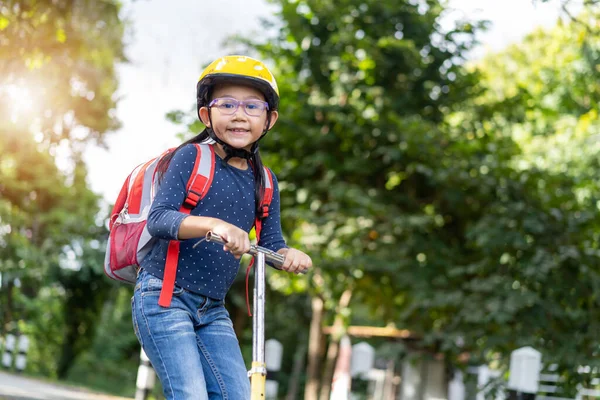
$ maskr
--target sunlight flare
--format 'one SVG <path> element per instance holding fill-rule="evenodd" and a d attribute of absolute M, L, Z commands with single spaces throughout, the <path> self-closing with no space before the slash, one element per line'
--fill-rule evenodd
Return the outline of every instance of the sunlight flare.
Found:
<path fill-rule="evenodd" d="M 0 89 L 0 93 L 4 91 L 9 100 L 10 111 L 9 114 L 11 122 L 16 123 L 22 118 L 26 118 L 30 117 L 34 109 L 35 101 L 32 91 L 29 87 L 22 84 L 10 84 Z"/>

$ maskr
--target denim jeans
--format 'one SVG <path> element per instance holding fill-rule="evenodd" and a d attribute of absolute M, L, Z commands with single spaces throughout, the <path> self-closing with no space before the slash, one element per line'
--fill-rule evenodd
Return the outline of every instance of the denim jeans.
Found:
<path fill-rule="evenodd" d="M 162 383 L 164 395 L 169 400 L 190 400 L 219 399 L 246 400 L 250 398 L 250 386 L 246 368 L 231 320 L 222 300 L 211 299 L 188 291 L 176 286 L 170 308 L 164 308 L 158 305 L 158 300 L 163 281 L 141 270 L 137 280 L 132 301 L 133 324 L 136 335 Z"/>

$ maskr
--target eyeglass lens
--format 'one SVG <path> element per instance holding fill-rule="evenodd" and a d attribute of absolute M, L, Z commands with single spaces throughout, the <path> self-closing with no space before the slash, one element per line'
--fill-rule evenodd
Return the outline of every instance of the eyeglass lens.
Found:
<path fill-rule="evenodd" d="M 222 114 L 227 115 L 231 115 L 235 113 L 239 107 L 241 105 L 247 115 L 252 116 L 259 116 L 263 113 L 265 109 L 268 109 L 268 103 L 258 100 L 249 100 L 241 101 L 231 98 L 217 98 L 212 101 L 211 104 L 212 107 L 216 107 Z"/>

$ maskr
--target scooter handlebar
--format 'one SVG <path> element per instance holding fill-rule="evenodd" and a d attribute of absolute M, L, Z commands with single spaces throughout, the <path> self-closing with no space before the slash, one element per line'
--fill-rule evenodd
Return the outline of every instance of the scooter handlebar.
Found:
<path fill-rule="evenodd" d="M 276 268 L 281 270 L 285 257 L 280 254 L 263 247 L 256 245 L 251 244 L 249 252 L 247 253 L 254 256 L 259 253 L 265 254 L 265 259 Z M 218 235 L 210 231 L 205 236 L 206 242 L 212 242 L 224 245 L 228 243 Z M 306 273 L 306 271 L 301 271 L 302 275 Z"/>

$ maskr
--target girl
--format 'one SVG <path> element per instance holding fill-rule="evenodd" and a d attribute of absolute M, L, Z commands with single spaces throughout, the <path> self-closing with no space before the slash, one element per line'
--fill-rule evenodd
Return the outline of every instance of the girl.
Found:
<path fill-rule="evenodd" d="M 239 258 L 250 249 L 249 233 L 259 212 L 265 183 L 258 142 L 277 122 L 279 95 L 275 79 L 263 62 L 244 56 L 227 56 L 214 61 L 203 72 L 197 85 L 197 109 L 199 117 L 206 127 L 204 131 L 161 159 L 157 168 L 159 187 L 148 217 L 147 227 L 150 234 L 158 239 L 150 252 L 142 261 L 132 301 L 134 329 L 161 382 L 166 399 L 225 399 L 244 400 L 250 398 L 250 387 L 247 372 L 228 312 L 224 306 L 224 299 L 239 269 Z M 282 269 L 294 273 L 304 272 L 312 266 L 311 258 L 301 251 L 287 247 L 281 234 L 278 183 L 273 177 L 273 196 L 268 216 L 263 220 L 259 244 L 286 257 Z M 188 215 L 179 211 L 186 194 L 186 186 L 197 155 L 196 142 L 212 142 L 215 153 L 214 177 L 208 193 Z M 171 240 L 180 240 L 176 277 L 170 307 L 161 307 L 157 302 L 162 288 L 167 249 Z M 225 247 L 205 242 L 193 247 L 210 230 L 227 241 Z"/>

